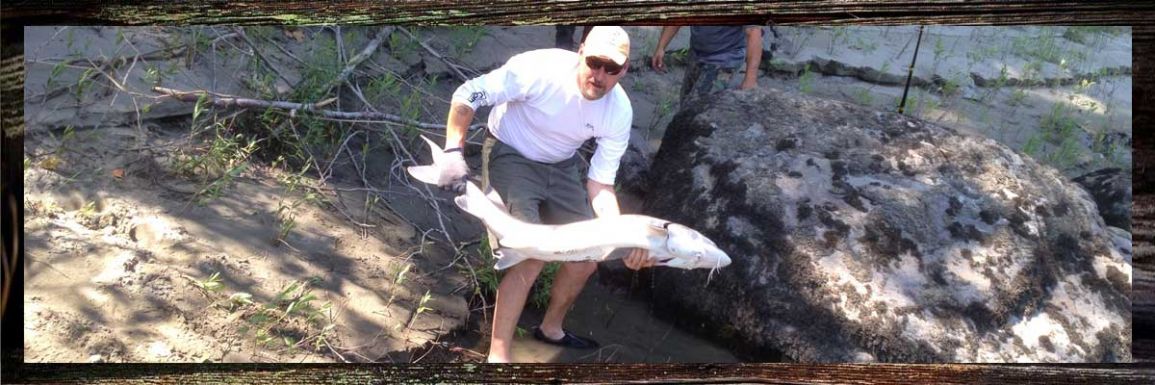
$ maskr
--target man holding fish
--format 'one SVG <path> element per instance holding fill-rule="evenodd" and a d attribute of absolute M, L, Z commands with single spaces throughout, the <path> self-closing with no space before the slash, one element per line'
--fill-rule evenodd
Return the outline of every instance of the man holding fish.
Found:
<path fill-rule="evenodd" d="M 613 186 L 619 162 L 627 147 L 633 111 L 625 90 L 617 83 L 627 72 L 630 46 L 627 33 L 621 27 L 599 26 L 592 29 L 577 53 L 560 49 L 540 49 L 516 55 L 501 67 L 464 83 L 453 94 L 447 123 L 445 147 L 441 153 L 436 149 L 430 180 L 447 189 L 466 193 L 468 170 L 462 152 L 466 130 L 479 107 L 494 106 L 488 120 L 488 134 L 483 150 L 483 182 L 497 192 L 512 216 L 520 222 L 557 225 L 621 215 Z M 488 362 L 509 362 L 511 345 L 518 319 L 534 282 L 546 262 L 539 259 L 519 259 L 505 274 L 498 286 Z M 596 267 L 596 261 L 563 262 L 554 280 L 548 308 L 541 325 L 534 330 L 534 337 L 545 342 L 575 348 L 597 348 L 597 342 L 565 331 L 562 326 L 566 314 Z M 596 138 L 597 148 L 591 160 L 584 188 L 579 170 L 578 148 L 589 138 Z M 631 248 L 624 262 L 631 269 L 653 266 L 659 262 L 644 248 Z M 496 256 L 500 245 L 491 241 Z M 560 250 L 555 252 L 574 254 L 575 250 Z M 467 194 L 457 200 L 462 205 Z"/>

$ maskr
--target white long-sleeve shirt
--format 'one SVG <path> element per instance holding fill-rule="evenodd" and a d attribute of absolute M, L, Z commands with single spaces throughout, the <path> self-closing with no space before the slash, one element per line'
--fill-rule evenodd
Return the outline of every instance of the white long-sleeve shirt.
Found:
<path fill-rule="evenodd" d="M 545 163 L 555 163 L 571 158 L 586 140 L 596 137 L 598 146 L 591 160 L 588 177 L 600 183 L 613 185 L 620 160 L 627 147 L 632 119 L 632 106 L 620 83 L 599 100 L 587 100 L 581 95 L 577 78 L 579 55 L 571 51 L 559 49 L 540 49 L 513 56 L 500 68 L 466 82 L 457 88 L 451 100 L 468 105 L 475 111 L 482 106 L 495 106 L 488 117 L 488 127 L 495 137 L 517 150 L 528 159 Z"/>

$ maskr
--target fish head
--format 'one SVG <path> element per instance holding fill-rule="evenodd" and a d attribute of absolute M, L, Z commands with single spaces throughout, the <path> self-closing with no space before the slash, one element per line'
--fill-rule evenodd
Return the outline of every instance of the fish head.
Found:
<path fill-rule="evenodd" d="M 731 261 L 728 255 L 724 252 L 712 241 L 699 232 L 688 227 L 674 223 L 670 223 L 666 226 L 667 232 L 666 248 L 673 258 L 662 265 L 684 269 L 705 268 L 714 269 L 729 265 Z"/>

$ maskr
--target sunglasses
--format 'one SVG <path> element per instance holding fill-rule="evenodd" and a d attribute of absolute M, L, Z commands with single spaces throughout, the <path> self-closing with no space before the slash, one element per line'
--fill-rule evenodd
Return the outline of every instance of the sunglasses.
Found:
<path fill-rule="evenodd" d="M 586 65 L 592 70 L 604 70 L 607 75 L 616 76 L 623 70 L 623 66 L 609 61 L 590 56 L 586 56 L 585 61 Z"/>

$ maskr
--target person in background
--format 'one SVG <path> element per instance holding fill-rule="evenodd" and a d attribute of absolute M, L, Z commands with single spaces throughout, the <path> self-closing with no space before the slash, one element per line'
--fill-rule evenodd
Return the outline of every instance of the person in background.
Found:
<path fill-rule="evenodd" d="M 566 26 L 561 25 L 556 26 L 555 35 L 555 47 L 568 50 L 574 50 L 575 46 L 573 36 L 577 26 L 570 25 Z M 583 33 L 578 41 L 578 45 L 584 42 L 590 31 L 594 26 L 587 25 L 583 27 Z"/>
<path fill-rule="evenodd" d="M 633 116 L 632 106 L 625 91 L 618 83 L 628 70 L 629 37 L 621 27 L 599 26 L 592 28 L 577 52 L 554 48 L 529 51 L 514 56 L 498 69 L 463 83 L 453 94 L 447 120 L 445 151 L 453 158 L 441 165 L 440 179 L 443 188 L 462 192 L 469 169 L 461 155 L 467 127 L 480 107 L 493 106 L 487 122 L 489 133 L 482 150 L 483 182 L 498 192 L 515 218 L 532 223 L 560 224 L 606 216 L 621 215 L 614 186 L 617 168 L 627 147 Z M 488 362 L 510 362 L 512 342 L 519 318 L 531 289 L 546 262 L 531 259 L 510 267 L 501 279 L 497 290 Z M 544 342 L 574 348 L 595 348 L 598 342 L 562 329 L 564 317 L 596 267 L 594 262 L 562 263 L 550 289 L 550 302 L 541 324 L 534 329 L 534 337 Z M 577 149 L 591 137 L 598 143 L 583 185 Z M 624 262 L 631 269 L 653 266 L 656 262 L 645 249 L 631 249 Z"/>
<path fill-rule="evenodd" d="M 680 108 L 686 108 L 689 101 L 727 89 L 749 89 L 757 86 L 758 69 L 762 58 L 763 32 L 761 26 L 691 26 L 690 45 L 690 54 L 680 94 Z M 662 74 L 666 71 L 665 58 L 666 47 L 679 30 L 680 26 L 665 26 L 662 31 L 651 60 L 651 67 Z"/>

